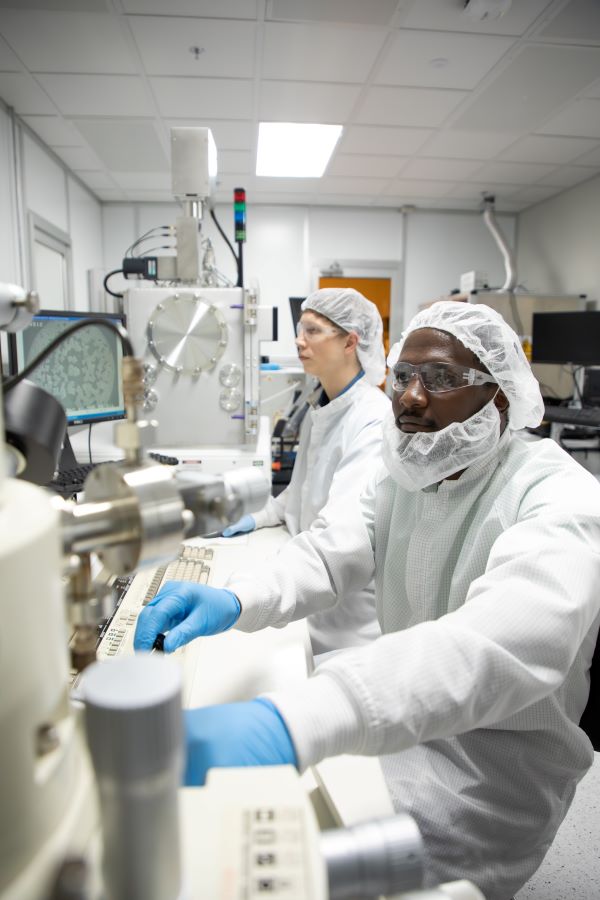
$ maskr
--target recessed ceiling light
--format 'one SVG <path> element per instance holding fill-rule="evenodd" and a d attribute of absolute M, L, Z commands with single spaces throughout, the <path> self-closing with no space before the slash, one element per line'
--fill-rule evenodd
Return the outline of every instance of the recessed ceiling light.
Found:
<path fill-rule="evenodd" d="M 286 123 L 263 123 L 259 123 L 259 129 L 256 174 L 260 176 L 273 177 L 318 177 L 322 176 L 342 132 L 342 125 Z"/>

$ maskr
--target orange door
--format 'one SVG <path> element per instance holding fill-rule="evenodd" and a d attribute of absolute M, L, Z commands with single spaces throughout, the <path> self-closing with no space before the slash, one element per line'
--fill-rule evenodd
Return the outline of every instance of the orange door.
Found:
<path fill-rule="evenodd" d="M 353 277 L 319 277 L 319 288 L 326 288 L 341 287 L 352 288 L 358 291 L 377 306 L 383 321 L 383 336 L 386 358 L 389 350 L 389 330 L 391 295 L 391 279 L 383 278 Z"/>

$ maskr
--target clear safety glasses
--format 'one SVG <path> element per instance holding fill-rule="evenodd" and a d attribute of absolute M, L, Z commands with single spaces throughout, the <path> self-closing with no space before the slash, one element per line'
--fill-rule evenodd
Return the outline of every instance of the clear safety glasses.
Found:
<path fill-rule="evenodd" d="M 418 377 L 426 391 L 430 393 L 442 393 L 473 385 L 493 384 L 497 383 L 494 378 L 475 369 L 443 363 L 426 363 L 414 365 L 404 362 L 398 362 L 393 368 L 393 375 L 392 386 L 395 391 L 404 392 L 415 375 Z"/>
<path fill-rule="evenodd" d="M 297 337 L 308 342 L 317 341 L 327 336 L 340 335 L 343 333 L 333 328 L 322 327 L 318 325 L 310 323 L 303 324 L 301 321 L 296 324 L 296 333 Z"/>

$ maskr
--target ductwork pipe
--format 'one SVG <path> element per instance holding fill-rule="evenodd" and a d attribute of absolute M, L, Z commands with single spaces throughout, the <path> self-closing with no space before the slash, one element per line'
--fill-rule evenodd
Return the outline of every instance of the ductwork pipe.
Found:
<path fill-rule="evenodd" d="M 495 213 L 495 198 L 492 196 L 485 196 L 483 214 L 484 222 L 494 238 L 503 256 L 505 268 L 505 281 L 500 290 L 512 293 L 516 287 L 517 279 L 516 267 L 513 254 L 496 220 Z"/>

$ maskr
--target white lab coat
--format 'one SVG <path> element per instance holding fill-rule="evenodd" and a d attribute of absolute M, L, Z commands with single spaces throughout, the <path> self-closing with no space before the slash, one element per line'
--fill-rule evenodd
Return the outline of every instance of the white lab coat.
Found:
<path fill-rule="evenodd" d="M 301 690 L 272 695 L 289 728 L 301 767 L 340 753 L 378 755 L 396 808 L 413 814 L 422 832 L 430 863 L 428 884 L 467 876 L 479 886 L 487 900 L 508 900 L 538 867 L 568 809 L 577 783 L 593 761 L 592 745 L 576 724 L 587 702 L 589 666 L 600 622 L 600 484 L 551 441 L 528 443 L 505 432 L 498 447 L 458 478 L 412 494 L 403 490 L 382 470 L 353 510 L 348 507 L 343 521 L 331 522 L 291 540 L 259 584 L 239 575 L 229 583 L 243 605 L 238 627 L 247 630 L 284 623 L 334 601 L 336 593 L 369 580 L 376 571 L 377 610 L 384 635 L 368 646 L 350 650 L 323 664 Z"/>
<path fill-rule="evenodd" d="M 310 409 L 302 422 L 298 451 L 290 483 L 280 495 L 271 498 L 264 509 L 254 515 L 257 527 L 272 526 L 284 521 L 292 537 L 309 528 L 320 514 L 351 497 L 358 499 L 362 485 L 380 462 L 383 416 L 389 413 L 390 401 L 381 390 L 371 385 L 362 377 L 343 393 L 326 404 Z M 381 635 L 375 608 L 374 584 L 355 590 L 348 588 L 334 608 L 311 615 L 308 621 L 313 650 L 315 654 L 365 643 Z"/>

